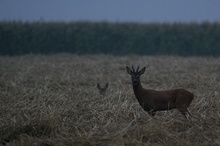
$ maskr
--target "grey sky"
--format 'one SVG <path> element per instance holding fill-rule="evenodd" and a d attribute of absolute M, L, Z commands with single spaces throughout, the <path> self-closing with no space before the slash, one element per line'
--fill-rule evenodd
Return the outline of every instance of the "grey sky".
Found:
<path fill-rule="evenodd" d="M 215 22 L 220 22 L 220 0 L 0 0 L 0 21 L 9 20 L 33 21 L 37 21 L 41 20 L 46 21 L 99 21 L 122 22 L 140 22 L 144 23 L 149 22 L 202 22 L 206 21 Z"/>

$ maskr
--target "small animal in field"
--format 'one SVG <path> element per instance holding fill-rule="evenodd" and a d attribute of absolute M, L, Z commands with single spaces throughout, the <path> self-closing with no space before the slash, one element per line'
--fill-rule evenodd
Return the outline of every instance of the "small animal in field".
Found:
<path fill-rule="evenodd" d="M 192 116 L 189 111 L 188 108 L 194 97 L 194 94 L 184 89 L 177 89 L 161 91 L 152 90 L 148 90 L 143 88 L 140 80 L 141 75 L 144 74 L 146 67 L 142 68 L 139 72 L 139 65 L 135 71 L 133 65 L 131 70 L 127 65 L 126 67 L 127 73 L 131 75 L 131 77 L 133 88 L 134 93 L 140 105 L 149 115 L 154 116 L 157 111 L 162 111 L 167 110 L 176 109 L 182 113 L 187 119 L 188 117 L 186 116 Z"/>
<path fill-rule="evenodd" d="M 105 94 L 108 87 L 108 83 L 107 82 L 103 88 L 102 88 L 99 83 L 97 83 L 97 87 L 99 91 L 100 95 L 104 95 Z"/>

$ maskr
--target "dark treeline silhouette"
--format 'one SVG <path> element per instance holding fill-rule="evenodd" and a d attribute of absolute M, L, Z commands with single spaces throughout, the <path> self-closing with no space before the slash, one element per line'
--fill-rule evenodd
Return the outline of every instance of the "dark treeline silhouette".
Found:
<path fill-rule="evenodd" d="M 164 24 L 155 23 L 149 24 L 127 23 L 117 23 L 99 22 L 95 23 L 91 22 L 74 22 L 70 23 L 58 22 L 35 22 L 31 23 L 21 22 L 0 22 L 0 55 L 20 55 L 32 53 L 33 54 L 45 54 L 64 53 L 87 54 L 102 54 L 125 55 L 131 54 L 152 55 L 169 55 L 192 56 L 220 56 L 220 23 L 200 23 L 202 24 L 194 23 L 186 24 L 182 23 Z"/>

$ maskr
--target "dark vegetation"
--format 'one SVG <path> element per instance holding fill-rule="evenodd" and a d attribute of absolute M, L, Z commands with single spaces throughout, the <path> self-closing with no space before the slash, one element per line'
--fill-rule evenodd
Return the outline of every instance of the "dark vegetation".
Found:
<path fill-rule="evenodd" d="M 86 54 L 102 54 L 125 55 L 131 54 L 152 55 L 159 55 L 163 54 L 168 55 L 193 56 L 220 56 L 220 23 L 205 23 L 199 24 L 195 23 L 185 24 L 180 23 L 168 24 L 148 24 L 126 23 L 113 23 L 101 22 L 97 23 L 87 22 L 74 22 L 70 23 L 58 22 L 36 22 L 32 23 L 18 22 L 0 22 L 0 55 L 12 55 L 35 54 L 48 54 L 63 53 Z"/>

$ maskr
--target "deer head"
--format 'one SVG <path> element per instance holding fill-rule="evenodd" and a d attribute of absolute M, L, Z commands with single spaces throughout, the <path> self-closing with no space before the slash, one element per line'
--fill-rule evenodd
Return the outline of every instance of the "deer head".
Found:
<path fill-rule="evenodd" d="M 140 82 L 140 77 L 145 71 L 146 67 L 142 68 L 139 72 L 139 65 L 136 70 L 135 72 L 135 70 L 133 66 L 132 65 L 132 70 L 127 66 L 126 65 L 127 73 L 131 75 L 132 79 L 132 84 L 135 85 L 139 84 Z"/>
<path fill-rule="evenodd" d="M 99 83 L 97 83 L 97 87 L 99 91 L 100 95 L 104 95 L 108 87 L 108 83 L 107 82 L 103 88 L 102 88 Z"/>

